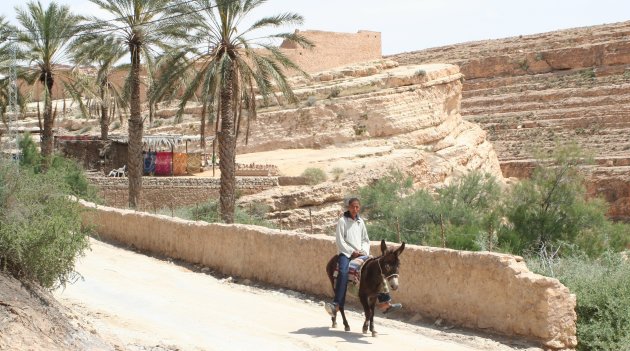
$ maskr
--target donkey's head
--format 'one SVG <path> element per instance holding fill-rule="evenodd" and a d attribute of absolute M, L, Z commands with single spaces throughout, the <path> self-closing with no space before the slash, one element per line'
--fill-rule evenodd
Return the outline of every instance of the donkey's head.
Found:
<path fill-rule="evenodd" d="M 389 249 L 383 239 L 381 242 L 381 247 L 382 255 L 380 259 L 380 265 L 383 275 L 387 281 L 392 290 L 397 290 L 399 286 L 398 281 L 400 262 L 399 256 L 403 251 L 405 247 L 404 241 L 401 246 L 394 250 Z"/>

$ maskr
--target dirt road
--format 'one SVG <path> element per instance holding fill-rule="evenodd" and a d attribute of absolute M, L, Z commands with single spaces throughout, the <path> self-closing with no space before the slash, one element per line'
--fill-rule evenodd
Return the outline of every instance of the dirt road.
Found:
<path fill-rule="evenodd" d="M 230 278 L 220 279 L 212 275 L 193 271 L 185 267 L 92 240 L 91 249 L 78 263 L 77 269 L 85 279 L 69 286 L 63 291 L 54 292 L 57 299 L 87 319 L 100 334 L 119 349 L 128 350 L 257 350 L 381 350 L 385 349 L 446 351 L 485 350 L 511 350 L 511 348 L 488 339 L 419 327 L 397 321 L 380 318 L 375 319 L 379 335 L 376 339 L 361 333 L 362 317 L 357 311 L 348 313 L 352 332 L 329 328 L 330 320 L 320 302 L 293 291 L 273 290 L 246 284 L 234 284 Z"/>

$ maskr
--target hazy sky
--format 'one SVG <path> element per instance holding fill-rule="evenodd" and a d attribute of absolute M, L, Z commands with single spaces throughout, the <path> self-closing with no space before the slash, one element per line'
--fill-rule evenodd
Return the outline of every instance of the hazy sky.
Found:
<path fill-rule="evenodd" d="M 531 0 L 525 1 L 503 0 L 330 0 L 300 1 L 296 0 L 268 0 L 253 17 L 258 18 L 266 15 L 289 11 L 299 13 L 305 17 L 305 24 L 298 29 L 309 29 L 344 32 L 355 32 L 362 29 L 382 32 L 383 54 L 390 54 L 475 40 L 480 40 L 537 33 L 560 29 L 625 21 L 630 19 L 630 0 Z M 58 3 L 67 4 L 76 12 L 99 15 L 98 8 L 87 0 L 57 0 Z M 13 23 L 15 17 L 14 6 L 24 6 L 27 1 L 13 0 L 0 0 L 0 13 Z M 102 19 L 111 19 L 113 15 L 101 14 Z M 50 0 L 40 0 L 46 6 Z"/>

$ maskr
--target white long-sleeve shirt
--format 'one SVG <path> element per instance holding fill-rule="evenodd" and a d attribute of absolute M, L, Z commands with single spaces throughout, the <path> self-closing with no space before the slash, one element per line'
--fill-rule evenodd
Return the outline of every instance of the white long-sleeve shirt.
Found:
<path fill-rule="evenodd" d="M 357 251 L 361 250 L 368 254 L 370 251 L 370 243 L 365 224 L 362 218 L 361 219 L 358 215 L 356 220 L 354 220 L 350 217 L 345 215 L 339 219 L 336 230 L 336 241 L 338 252 L 348 257 L 350 257 L 355 250 Z"/>

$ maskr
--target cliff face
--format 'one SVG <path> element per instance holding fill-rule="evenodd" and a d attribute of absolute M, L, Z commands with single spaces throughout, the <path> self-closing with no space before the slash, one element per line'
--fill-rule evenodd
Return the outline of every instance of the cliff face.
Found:
<path fill-rule="evenodd" d="M 456 176 L 475 170 L 488 172 L 502 179 L 499 164 L 492 145 L 486 139 L 486 133 L 477 125 L 462 119 L 460 112 L 462 76 L 456 66 L 440 64 L 399 66 L 394 62 L 375 62 L 317 74 L 310 80 L 296 80 L 296 92 L 301 101 L 298 106 L 273 106 L 261 111 L 252 123 L 249 143 L 239 140 L 239 154 L 285 149 L 321 149 L 326 156 L 314 165 L 328 172 L 346 158 L 353 158 L 353 162 L 343 162 L 344 176 L 342 180 L 329 182 L 313 187 L 280 187 L 242 198 L 241 203 L 264 202 L 270 206 L 273 218 L 284 228 L 303 228 L 308 224 L 309 208 L 315 219 L 315 231 L 324 231 L 332 227 L 337 218 L 341 200 L 360 187 L 384 176 L 392 169 L 398 169 L 414 177 L 417 187 L 438 187 L 449 182 Z M 362 150 L 362 155 L 349 155 L 347 150 Z"/>
<path fill-rule="evenodd" d="M 465 120 L 477 123 L 488 133 L 488 138 L 495 146 L 504 176 L 523 177 L 529 175 L 533 148 L 550 149 L 558 143 L 576 142 L 586 151 L 594 154 L 597 161 L 596 167 L 590 168 L 588 189 L 591 195 L 603 195 L 612 205 L 609 215 L 621 219 L 630 219 L 630 199 L 628 192 L 630 181 L 627 175 L 630 170 L 630 59 L 630 21 L 617 24 L 580 28 L 534 35 L 479 42 L 474 42 L 396 55 L 390 57 L 402 64 L 414 64 L 444 62 L 458 65 L 466 79 L 463 88 L 462 113 Z"/>

